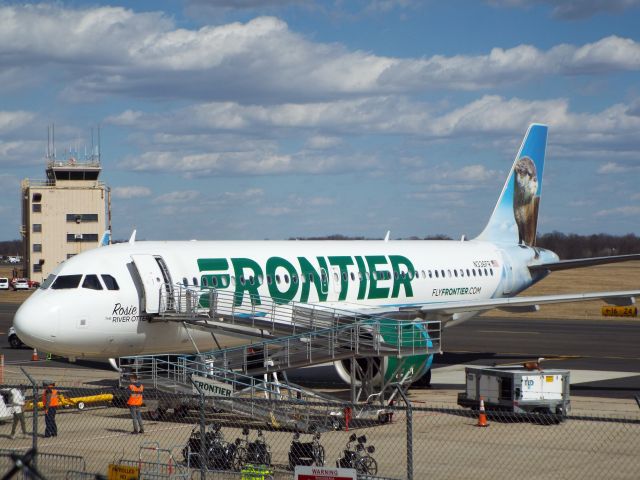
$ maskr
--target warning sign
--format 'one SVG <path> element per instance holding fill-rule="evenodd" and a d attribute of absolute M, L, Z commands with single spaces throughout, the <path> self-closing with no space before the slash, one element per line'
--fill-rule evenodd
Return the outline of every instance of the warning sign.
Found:
<path fill-rule="evenodd" d="M 355 469 L 337 468 L 316 467 L 310 466 L 295 466 L 295 480 L 357 480 L 357 473 Z"/>
<path fill-rule="evenodd" d="M 139 467 L 115 464 L 109 464 L 108 471 L 108 480 L 139 480 Z"/>

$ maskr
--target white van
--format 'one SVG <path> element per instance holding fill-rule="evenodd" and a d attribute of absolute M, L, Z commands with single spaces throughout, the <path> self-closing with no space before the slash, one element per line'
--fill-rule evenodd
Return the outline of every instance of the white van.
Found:
<path fill-rule="evenodd" d="M 0 290 L 8 290 L 9 288 L 9 279 L 5 277 L 0 277 Z"/>

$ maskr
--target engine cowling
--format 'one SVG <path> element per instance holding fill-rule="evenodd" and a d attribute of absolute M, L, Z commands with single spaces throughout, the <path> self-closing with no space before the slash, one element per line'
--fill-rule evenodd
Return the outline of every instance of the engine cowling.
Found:
<path fill-rule="evenodd" d="M 355 378 L 357 387 L 361 385 L 362 375 L 371 369 L 371 377 L 373 385 L 381 385 L 388 382 L 406 382 L 413 383 L 425 375 L 431 367 L 433 359 L 433 354 L 419 354 L 413 355 L 374 357 L 362 357 L 356 358 L 357 365 Z M 424 349 L 433 345 L 424 323 L 420 322 L 415 323 L 391 319 L 385 319 L 375 333 L 380 341 L 388 345 L 399 346 L 405 349 Z M 334 362 L 336 370 L 340 378 L 348 384 L 351 384 L 351 359 Z"/>

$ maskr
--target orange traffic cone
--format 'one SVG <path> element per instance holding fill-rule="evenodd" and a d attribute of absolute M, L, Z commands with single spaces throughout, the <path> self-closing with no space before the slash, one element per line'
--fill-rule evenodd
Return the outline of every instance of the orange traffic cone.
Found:
<path fill-rule="evenodd" d="M 483 397 L 480 397 L 480 402 L 479 415 L 478 422 L 476 426 L 481 427 L 488 427 L 487 417 L 486 416 L 484 402 Z"/>
<path fill-rule="evenodd" d="M 38 355 L 36 348 L 34 348 L 33 351 L 31 360 L 33 361 L 37 361 L 39 360 Z"/>

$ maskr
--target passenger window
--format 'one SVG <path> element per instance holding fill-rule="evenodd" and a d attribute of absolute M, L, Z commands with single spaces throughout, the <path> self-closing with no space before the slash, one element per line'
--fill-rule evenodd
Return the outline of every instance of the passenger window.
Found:
<path fill-rule="evenodd" d="M 251 286 L 255 285 L 255 280 L 254 276 L 250 276 L 249 278 L 249 282 Z"/>
<path fill-rule="evenodd" d="M 218 285 L 218 278 L 214 276 L 212 278 L 212 285 L 213 287 L 217 287 Z"/>
<path fill-rule="evenodd" d="M 354 272 L 351 272 L 350 275 L 352 281 L 355 281 L 355 276 Z"/>
<path fill-rule="evenodd" d="M 435 270 L 435 277 L 438 278 L 439 278 L 439 275 L 437 270 Z"/>
<path fill-rule="evenodd" d="M 343 282 L 344 281 L 346 282 L 348 277 L 347 276 L 347 272 L 343 272 L 342 275 Z"/>
<path fill-rule="evenodd" d="M 272 277 L 269 275 L 266 276 L 267 284 L 270 285 L 272 284 Z"/>
<path fill-rule="evenodd" d="M 279 284 L 281 283 L 281 280 L 279 275 L 277 274 L 275 278 L 276 278 L 276 283 Z"/>
<path fill-rule="evenodd" d="M 292 282 L 295 284 L 299 283 L 298 282 L 298 278 L 297 274 L 293 274 L 295 275 L 292 275 Z"/>
<path fill-rule="evenodd" d="M 454 268 L 454 273 L 455 277 L 458 277 L 457 269 L 456 271 Z"/>
<path fill-rule="evenodd" d="M 198 286 L 198 281 L 196 277 L 193 277 L 193 284 L 194 286 Z"/>
<path fill-rule="evenodd" d="M 113 276 L 107 274 L 103 274 L 101 275 L 103 282 L 108 290 L 119 290 L 119 287 L 117 282 Z"/>
<path fill-rule="evenodd" d="M 309 273 L 308 275 L 308 279 L 309 283 L 313 283 L 314 282 L 314 278 L 312 273 Z"/>
<path fill-rule="evenodd" d="M 334 281 L 337 283 L 339 281 L 339 277 L 337 273 L 334 273 Z"/>
<path fill-rule="evenodd" d="M 290 279 L 289 278 L 288 274 L 285 274 L 283 278 L 284 278 L 284 282 L 287 284 L 289 284 Z"/>
<path fill-rule="evenodd" d="M 183 286 L 186 287 L 188 286 L 188 281 L 186 277 L 183 277 Z"/>
<path fill-rule="evenodd" d="M 486 268 L 484 268 L 484 272 L 485 276 L 488 276 L 488 272 Z"/>
<path fill-rule="evenodd" d="M 482 276 L 482 269 L 479 268 L 478 271 L 478 275 L 481 276 Z"/>
<path fill-rule="evenodd" d="M 245 280 L 244 276 L 240 276 L 239 279 L 241 285 L 245 285 Z"/>
<path fill-rule="evenodd" d="M 53 289 L 73 289 L 79 286 L 82 275 L 59 275 L 56 279 L 51 287 Z"/>
<path fill-rule="evenodd" d="M 445 278 L 445 272 L 443 269 L 440 271 L 441 273 L 442 278 Z"/>
<path fill-rule="evenodd" d="M 103 290 L 102 285 L 101 285 L 97 275 L 93 274 L 88 274 L 90 275 L 86 275 L 82 284 L 82 288 L 90 289 L 95 290 Z"/>
<path fill-rule="evenodd" d="M 203 277 L 202 280 L 202 285 L 203 287 L 207 287 L 208 286 L 208 282 L 207 277 Z"/>
<path fill-rule="evenodd" d="M 472 269 L 473 276 L 475 277 L 476 275 L 476 270 L 474 269 Z"/>
<path fill-rule="evenodd" d="M 466 269 L 466 273 L 467 277 L 470 277 L 471 275 L 469 269 Z"/>

